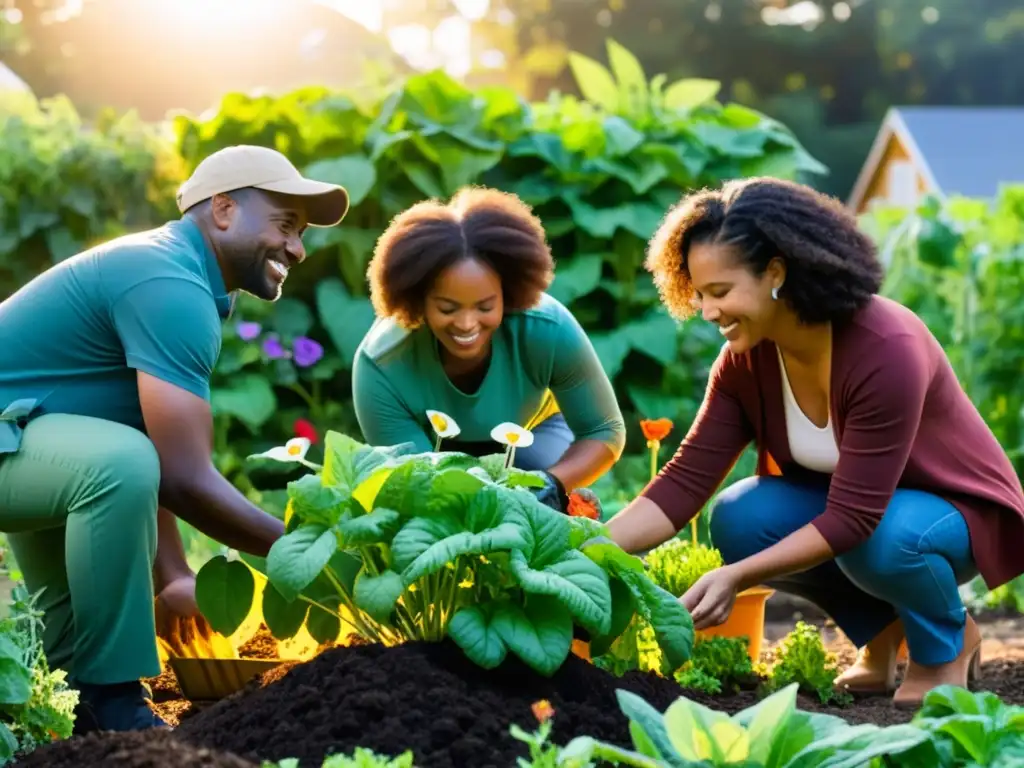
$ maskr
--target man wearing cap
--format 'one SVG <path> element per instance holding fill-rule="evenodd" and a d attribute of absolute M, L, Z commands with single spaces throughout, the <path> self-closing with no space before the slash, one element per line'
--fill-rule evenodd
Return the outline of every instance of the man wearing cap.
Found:
<path fill-rule="evenodd" d="M 44 645 L 51 667 L 65 669 L 73 686 L 82 691 L 75 730 L 127 730 L 162 725 L 146 705 L 140 679 L 159 674 L 155 626 L 196 616 L 194 574 L 188 569 L 174 515 L 226 545 L 261 556 L 283 532 L 283 523 L 253 505 L 214 469 L 211 459 L 210 377 L 220 352 L 222 321 L 229 316 L 238 290 L 271 302 L 277 299 L 289 271 L 305 259 L 301 236 L 307 226 L 334 226 L 348 210 L 348 193 L 341 187 L 303 178 L 283 154 L 261 147 L 243 146 L 224 149 L 205 159 L 182 186 L 177 198 L 181 219 L 89 249 L 48 269 L 0 304 L 0 521 L 30 593 L 43 589 Z"/>

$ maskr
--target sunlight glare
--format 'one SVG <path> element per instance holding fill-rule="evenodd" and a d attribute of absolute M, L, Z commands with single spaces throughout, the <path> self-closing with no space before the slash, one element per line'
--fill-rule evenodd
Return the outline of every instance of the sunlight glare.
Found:
<path fill-rule="evenodd" d="M 152 4 L 163 20 L 179 24 L 213 26 L 229 26 L 233 28 L 263 26 L 288 13 L 289 0 L 147 0 Z"/>

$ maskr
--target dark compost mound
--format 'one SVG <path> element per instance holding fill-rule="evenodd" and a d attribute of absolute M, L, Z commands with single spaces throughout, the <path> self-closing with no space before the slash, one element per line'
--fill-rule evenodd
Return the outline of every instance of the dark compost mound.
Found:
<path fill-rule="evenodd" d="M 486 671 L 471 663 L 451 641 L 436 643 L 410 643 L 391 649 L 376 645 L 329 649 L 308 663 L 296 665 L 272 684 L 251 689 L 190 716 L 175 731 L 176 738 L 198 745 L 234 753 L 255 761 L 298 757 L 302 767 L 318 768 L 327 754 L 352 752 L 358 745 L 394 756 L 410 748 L 418 768 L 510 768 L 528 749 L 508 733 L 511 722 L 531 731 L 536 725 L 530 704 L 547 698 L 555 709 L 553 739 L 561 745 L 580 734 L 630 747 L 628 724 L 616 703 L 615 688 L 631 690 L 662 711 L 682 693 L 676 682 L 640 672 L 617 678 L 572 655 L 552 678 L 542 677 L 511 656 L 496 670 Z"/>
<path fill-rule="evenodd" d="M 257 768 L 258 764 L 244 760 L 236 756 L 193 746 L 174 739 L 170 731 L 152 731 L 140 732 L 92 734 L 54 743 L 40 748 L 13 764 L 18 768 L 87 768 L 93 766 L 107 768 Z"/>

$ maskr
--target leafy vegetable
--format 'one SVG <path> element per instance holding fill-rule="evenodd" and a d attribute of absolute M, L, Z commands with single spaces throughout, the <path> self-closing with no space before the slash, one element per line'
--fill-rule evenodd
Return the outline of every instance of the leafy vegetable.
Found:
<path fill-rule="evenodd" d="M 43 649 L 43 613 L 35 607 L 39 595 L 28 596 L 21 584 L 13 592 L 13 602 L 6 617 L 0 620 L 0 765 L 5 765 L 18 756 L 57 739 L 70 738 L 73 729 L 74 711 L 79 699 L 79 692 L 68 687 L 65 671 L 50 671 Z"/>
<path fill-rule="evenodd" d="M 687 661 L 693 640 L 692 620 L 679 601 L 648 578 L 641 562 L 609 541 L 600 522 L 561 514 L 541 503 L 528 488 L 537 484 L 537 475 L 506 467 L 502 456 L 475 458 L 452 452 L 413 453 L 410 446 L 370 447 L 337 432 L 327 432 L 323 468 L 289 484 L 285 535 L 273 545 L 265 562 L 252 558 L 232 563 L 222 556 L 211 559 L 198 574 L 197 600 L 214 629 L 230 635 L 249 614 L 256 594 L 255 577 L 268 579 L 262 598 L 264 620 L 277 639 L 291 638 L 304 624 L 317 641 L 334 640 L 345 625 L 370 640 L 392 645 L 409 640 L 453 640 L 477 665 L 494 668 L 511 652 L 541 674 L 552 675 L 570 654 L 574 624 L 601 643 L 611 644 L 637 615 L 650 625 L 662 653 L 676 667 Z"/>
<path fill-rule="evenodd" d="M 835 690 L 834 681 L 838 673 L 836 656 L 825 649 L 820 633 L 813 625 L 800 621 L 780 644 L 764 685 L 765 691 L 776 691 L 795 683 L 803 690 L 817 695 L 822 703 L 833 701 L 838 704 L 848 704 L 853 701 L 849 693 Z"/>

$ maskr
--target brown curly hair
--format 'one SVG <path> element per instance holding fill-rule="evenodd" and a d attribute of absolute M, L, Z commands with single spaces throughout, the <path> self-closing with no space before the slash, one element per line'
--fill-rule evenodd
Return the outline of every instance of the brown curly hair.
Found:
<path fill-rule="evenodd" d="M 728 182 L 719 190 L 704 190 L 687 195 L 669 211 L 650 242 L 645 264 L 669 313 L 683 321 L 696 313 L 697 297 L 686 266 L 692 244 L 725 244 L 733 247 L 742 263 L 759 277 L 773 258 L 780 257 L 786 265 L 786 279 L 779 292 L 779 300 L 785 300 L 803 324 L 811 324 L 844 319 L 868 302 L 880 289 L 884 273 L 873 241 L 858 228 L 854 215 L 837 200 L 801 184 L 773 178 L 761 177 Z"/>
<path fill-rule="evenodd" d="M 396 216 L 379 239 L 367 271 L 372 303 L 378 316 L 392 318 L 403 327 L 414 328 L 422 323 L 426 293 L 440 272 L 464 259 L 474 258 L 488 265 L 499 275 L 506 310 L 522 310 L 536 305 L 554 278 L 554 261 L 541 223 L 528 206 L 514 195 L 490 188 L 468 187 L 461 190 L 446 205 L 433 200 L 420 202 Z"/>

